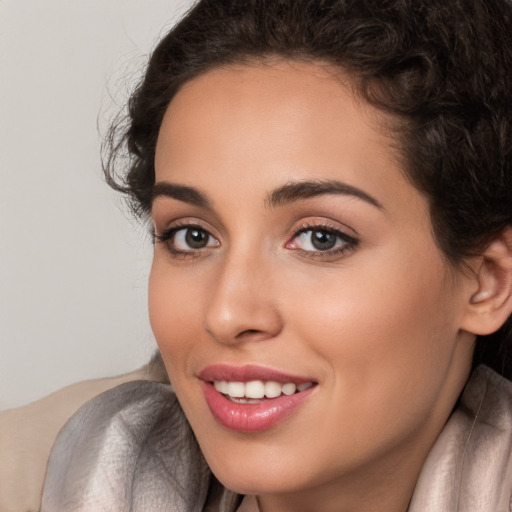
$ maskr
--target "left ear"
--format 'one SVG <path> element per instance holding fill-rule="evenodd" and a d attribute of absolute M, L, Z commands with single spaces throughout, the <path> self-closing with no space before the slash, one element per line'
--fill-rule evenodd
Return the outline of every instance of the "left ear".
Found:
<path fill-rule="evenodd" d="M 488 335 L 498 330 L 512 313 L 512 227 L 506 227 L 477 260 L 475 271 L 476 288 L 472 293 L 469 299 L 461 328 L 476 335 Z"/>

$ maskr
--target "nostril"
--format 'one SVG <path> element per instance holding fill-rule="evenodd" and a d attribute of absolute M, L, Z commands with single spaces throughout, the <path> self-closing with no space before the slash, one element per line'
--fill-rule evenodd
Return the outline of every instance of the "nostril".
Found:
<path fill-rule="evenodd" d="M 248 336 L 252 336 L 256 335 L 261 334 L 261 331 L 254 329 L 249 329 L 243 331 L 236 336 L 238 338 Z"/>
<path fill-rule="evenodd" d="M 236 340 L 241 341 L 245 340 L 248 341 L 257 341 L 265 339 L 272 337 L 272 335 L 261 330 L 253 329 L 244 330 L 234 337 Z"/>

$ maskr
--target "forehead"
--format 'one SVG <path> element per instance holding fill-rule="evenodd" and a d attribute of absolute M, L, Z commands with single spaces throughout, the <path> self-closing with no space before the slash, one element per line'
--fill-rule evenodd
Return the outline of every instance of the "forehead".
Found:
<path fill-rule="evenodd" d="M 155 159 L 156 181 L 170 181 L 207 189 L 212 186 L 232 189 L 234 184 L 243 185 L 254 194 L 261 188 L 262 194 L 289 181 L 306 180 L 341 180 L 350 185 L 365 189 L 372 195 L 382 192 L 394 182 L 405 182 L 397 151 L 392 146 L 382 114 L 362 101 L 354 92 L 349 77 L 327 65 L 278 60 L 241 66 L 214 69 L 186 83 L 169 105 L 160 130 Z M 396 189 L 388 192 L 396 195 Z"/>
<path fill-rule="evenodd" d="M 352 140 L 373 139 L 386 146 L 390 141 L 387 131 L 382 129 L 385 119 L 384 115 L 364 102 L 354 93 L 351 80 L 343 71 L 325 63 L 312 63 L 282 60 L 271 60 L 235 66 L 216 68 L 184 84 L 171 102 L 164 117 L 160 135 L 165 131 L 165 139 L 175 139 L 177 147 L 191 134 L 197 139 L 212 139 L 212 126 L 216 126 L 215 138 L 220 138 L 221 132 L 240 143 L 240 127 L 247 126 L 250 130 L 250 137 L 246 137 L 244 145 L 253 146 L 259 142 L 263 135 L 278 141 L 299 143 L 303 139 L 316 136 L 324 138 L 329 132 L 334 139 L 343 131 L 345 124 L 350 123 Z M 205 150 L 219 148 L 217 139 L 213 148 L 207 143 Z"/>

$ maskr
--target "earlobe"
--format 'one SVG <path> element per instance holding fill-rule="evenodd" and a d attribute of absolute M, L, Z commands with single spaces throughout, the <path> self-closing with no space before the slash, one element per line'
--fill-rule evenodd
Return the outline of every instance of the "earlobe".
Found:
<path fill-rule="evenodd" d="M 512 227 L 508 227 L 490 244 L 479 259 L 479 264 L 475 271 L 477 287 L 471 294 L 462 328 L 467 331 L 477 335 L 488 335 L 498 330 L 512 313 Z"/>

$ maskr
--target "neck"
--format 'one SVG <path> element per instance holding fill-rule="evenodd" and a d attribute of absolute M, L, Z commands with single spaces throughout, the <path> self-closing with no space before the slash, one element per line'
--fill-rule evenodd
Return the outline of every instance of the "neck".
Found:
<path fill-rule="evenodd" d="M 322 512 L 366 512 L 370 511 L 389 512 L 406 512 L 422 467 L 431 446 L 423 444 L 416 445 L 414 450 L 408 446 L 396 457 L 392 460 L 385 456 L 380 460 L 373 460 L 371 464 L 361 468 L 327 485 L 322 485 L 289 493 L 257 496 L 259 512 L 318 512 L 320 503 Z"/>

